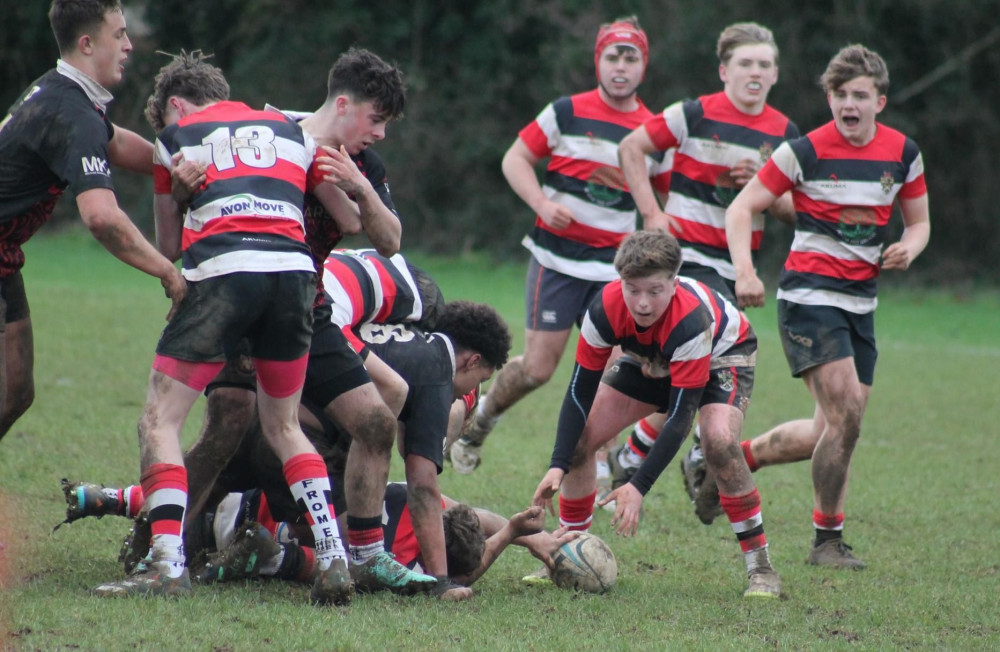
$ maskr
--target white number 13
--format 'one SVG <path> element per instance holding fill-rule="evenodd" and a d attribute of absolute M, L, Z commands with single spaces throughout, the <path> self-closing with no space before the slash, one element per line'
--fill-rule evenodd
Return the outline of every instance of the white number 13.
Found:
<path fill-rule="evenodd" d="M 273 130 L 264 126 L 242 126 L 231 132 L 229 127 L 220 127 L 202 139 L 202 145 L 211 148 L 211 157 L 214 165 L 219 171 L 234 168 L 236 164 L 234 155 L 245 165 L 256 168 L 270 168 L 277 162 L 277 152 L 273 143 L 275 138 Z"/>

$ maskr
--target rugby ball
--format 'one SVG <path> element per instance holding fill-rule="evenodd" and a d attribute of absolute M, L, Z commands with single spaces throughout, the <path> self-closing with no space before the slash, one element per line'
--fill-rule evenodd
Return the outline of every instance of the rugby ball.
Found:
<path fill-rule="evenodd" d="M 583 533 L 577 538 L 562 545 L 553 555 L 554 568 L 551 573 L 553 582 L 562 589 L 572 589 L 595 593 L 604 593 L 615 584 L 617 577 L 617 563 L 611 550 L 604 541 L 595 535 L 588 533 Z"/>

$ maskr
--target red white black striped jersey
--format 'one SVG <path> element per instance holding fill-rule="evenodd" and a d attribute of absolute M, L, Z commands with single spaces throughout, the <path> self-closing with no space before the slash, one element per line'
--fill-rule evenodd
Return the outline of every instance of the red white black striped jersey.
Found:
<path fill-rule="evenodd" d="M 738 110 L 723 91 L 693 100 L 674 103 L 644 124 L 653 143 L 659 150 L 676 149 L 665 211 L 674 218 L 681 230 L 671 229 L 681 245 L 684 262 L 712 268 L 722 277 L 734 281 L 736 277 L 725 235 L 725 210 L 739 191 L 729 172 L 740 160 L 751 159 L 764 164 L 779 145 L 786 140 L 800 137 L 796 125 L 780 112 L 766 104 L 760 115 L 748 115 Z M 763 236 L 764 215 L 753 216 L 751 250 L 758 250 Z"/>
<path fill-rule="evenodd" d="M 328 256 L 324 265 L 325 302 L 332 307 L 331 321 L 343 330 L 345 334 L 359 352 L 363 345 L 351 329 L 366 323 L 400 323 L 420 321 L 424 315 L 424 307 L 414 279 L 403 256 L 398 254 L 388 258 L 369 250 L 335 250 Z"/>
<path fill-rule="evenodd" d="M 758 177 L 771 193 L 779 195 L 791 188 L 797 217 L 794 239 L 779 280 L 778 298 L 800 304 L 834 306 L 860 315 L 874 311 L 877 305 L 876 280 L 880 270 L 879 261 L 895 197 L 916 198 L 926 194 L 923 160 L 917 144 L 898 131 L 878 123 L 874 141 L 860 148 L 845 140 L 832 121 L 802 137 L 778 148 L 767 165 L 758 173 Z"/>
<path fill-rule="evenodd" d="M 519 137 L 536 157 L 550 159 L 542 188 L 547 197 L 571 209 L 575 218 L 570 226 L 561 230 L 550 229 L 537 215 L 533 229 L 522 243 L 544 267 L 584 280 L 608 281 L 617 277 L 613 265 L 614 252 L 625 236 L 635 230 L 636 209 L 618 164 L 618 145 L 625 136 L 653 115 L 640 101 L 638 109 L 627 113 L 616 111 L 606 104 L 595 90 L 559 99 L 545 107 L 534 121 L 521 130 Z M 668 157 L 662 153 L 645 159 L 654 188 L 667 192 L 670 170 Z"/>
<path fill-rule="evenodd" d="M 382 518 L 383 526 L 383 535 L 387 550 L 392 553 L 398 562 L 410 568 L 417 568 L 421 552 L 412 521 L 412 516 L 407 503 L 407 487 L 405 483 L 388 483 L 386 487 Z M 442 499 L 442 509 L 446 508 L 445 503 Z"/>
<path fill-rule="evenodd" d="M 714 290 L 699 282 L 685 277 L 679 277 L 676 291 L 663 315 L 649 328 L 638 327 L 624 302 L 621 279 L 609 283 L 591 305 L 582 324 L 575 360 L 582 367 L 592 371 L 603 370 L 615 345 L 620 345 L 623 351 L 636 359 L 650 364 L 650 370 L 654 375 L 671 376 L 671 386 L 688 389 L 703 387 L 708 382 L 713 360 L 721 358 L 735 346 L 745 341 L 752 332 L 745 316 L 731 303 Z"/>
<path fill-rule="evenodd" d="M 303 205 L 309 171 L 315 150 L 315 143 L 295 122 L 278 113 L 253 110 L 241 102 L 219 102 L 186 117 L 162 131 L 155 144 L 154 181 L 156 194 L 170 194 L 171 157 L 179 150 L 185 159 L 207 165 L 205 184 L 195 195 L 184 219 L 182 244 L 184 277 L 194 281 L 235 272 L 315 271 L 309 250 L 305 243 Z"/>

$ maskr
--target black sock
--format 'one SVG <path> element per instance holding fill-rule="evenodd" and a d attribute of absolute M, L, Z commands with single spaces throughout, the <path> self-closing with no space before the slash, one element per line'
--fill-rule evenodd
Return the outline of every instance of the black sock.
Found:
<path fill-rule="evenodd" d="M 813 544 L 814 548 L 832 540 L 842 539 L 843 534 L 842 530 L 830 530 L 815 528 L 815 538 Z"/>

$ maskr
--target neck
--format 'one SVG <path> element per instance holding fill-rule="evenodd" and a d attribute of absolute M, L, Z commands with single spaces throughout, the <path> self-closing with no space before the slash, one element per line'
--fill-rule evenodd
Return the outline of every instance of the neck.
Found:
<path fill-rule="evenodd" d="M 620 112 L 629 112 L 634 111 L 639 108 L 639 103 L 637 93 L 633 93 L 626 98 L 618 99 L 614 98 L 607 93 L 603 86 L 599 84 L 598 88 L 601 99 L 610 107 Z"/>
<path fill-rule="evenodd" d="M 337 135 L 336 127 L 337 123 L 337 116 L 335 107 L 325 104 L 315 112 L 299 122 L 300 126 L 319 144 L 337 148 L 342 144 L 341 140 Z"/>
<path fill-rule="evenodd" d="M 741 113 L 754 116 L 759 115 L 763 112 L 766 104 L 766 99 L 748 104 L 740 102 L 734 95 L 729 88 L 725 88 L 724 91 L 731 104 Z"/>

